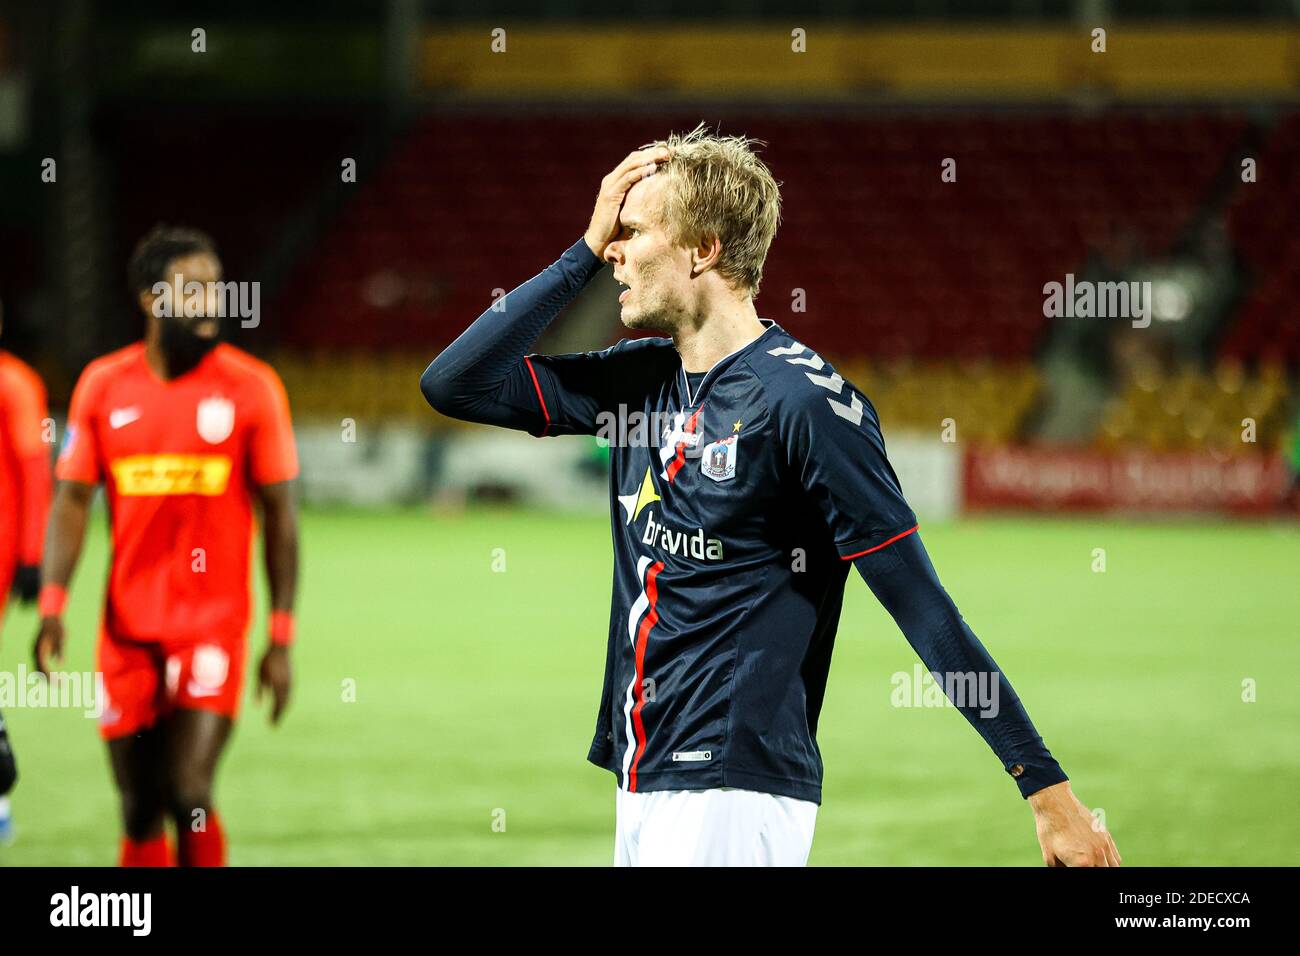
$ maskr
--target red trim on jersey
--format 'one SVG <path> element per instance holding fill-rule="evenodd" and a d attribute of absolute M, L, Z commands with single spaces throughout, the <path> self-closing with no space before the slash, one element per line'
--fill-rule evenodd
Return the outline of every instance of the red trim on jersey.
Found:
<path fill-rule="evenodd" d="M 649 609 L 642 619 L 638 629 L 635 658 L 636 683 L 638 699 L 632 714 L 637 746 L 628 776 L 628 792 L 636 792 L 636 778 L 639 761 L 646 747 L 646 736 L 641 714 L 645 700 L 643 684 L 644 674 L 644 659 L 649 633 L 658 621 L 657 606 L 657 576 L 664 567 L 664 562 L 655 562 L 648 570 L 646 577 L 645 590 L 649 603 Z"/>
<path fill-rule="evenodd" d="M 676 456 L 670 463 L 666 471 L 667 480 L 671 483 L 676 474 L 685 463 L 685 454 L 686 442 L 677 443 Z M 698 418 L 704 406 L 702 404 L 684 426 L 686 433 L 695 434 Z"/>
<path fill-rule="evenodd" d="M 896 541 L 913 533 L 918 530 L 919 524 L 910 529 L 899 534 L 878 545 L 852 555 L 846 556 L 841 556 L 841 560 L 851 560 L 864 555 L 880 550 Z"/>
<path fill-rule="evenodd" d="M 540 406 L 546 421 L 546 423 L 539 437 L 544 436 L 549 429 L 551 421 L 542 391 L 535 371 L 529 357 L 525 355 L 524 360 L 527 365 L 539 399 Z"/>

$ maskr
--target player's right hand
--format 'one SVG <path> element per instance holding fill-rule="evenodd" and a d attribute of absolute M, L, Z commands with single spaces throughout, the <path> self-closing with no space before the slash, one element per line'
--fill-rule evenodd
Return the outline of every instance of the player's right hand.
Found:
<path fill-rule="evenodd" d="M 659 165 L 671 158 L 671 151 L 666 145 L 632 152 L 603 179 L 589 226 L 584 236 L 585 241 L 595 255 L 602 258 L 608 244 L 616 239 L 621 231 L 619 216 L 626 194 L 637 182 L 656 171 Z"/>
<path fill-rule="evenodd" d="M 292 681 L 289 654 L 287 646 L 271 644 L 264 654 L 259 665 L 255 701 L 260 702 L 264 692 L 269 692 L 272 698 L 272 707 L 270 715 L 270 722 L 273 726 L 278 724 L 287 706 Z"/>
<path fill-rule="evenodd" d="M 51 676 L 53 662 L 63 662 L 64 628 L 60 617 L 46 617 L 41 620 L 41 625 L 35 640 L 33 651 L 36 667 L 47 679 Z"/>

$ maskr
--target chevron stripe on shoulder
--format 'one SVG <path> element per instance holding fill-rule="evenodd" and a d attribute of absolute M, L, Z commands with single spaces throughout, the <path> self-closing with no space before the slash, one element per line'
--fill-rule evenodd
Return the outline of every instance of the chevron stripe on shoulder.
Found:
<path fill-rule="evenodd" d="M 792 341 L 791 345 L 766 350 L 768 355 L 779 358 L 791 366 L 798 366 L 812 370 L 804 372 L 804 376 L 813 385 L 834 393 L 834 397 L 826 396 L 826 400 L 835 414 L 855 425 L 861 425 L 864 412 L 862 401 L 851 386 L 846 389 L 846 381 L 831 368 L 828 375 L 822 371 L 830 367 L 819 355 L 797 341 Z"/>

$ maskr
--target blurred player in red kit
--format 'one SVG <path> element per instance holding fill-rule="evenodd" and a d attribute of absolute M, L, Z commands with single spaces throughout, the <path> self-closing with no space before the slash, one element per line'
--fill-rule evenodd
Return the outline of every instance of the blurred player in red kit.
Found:
<path fill-rule="evenodd" d="M 274 696 L 270 720 L 278 723 L 288 699 L 299 537 L 292 483 L 299 469 L 286 394 L 272 367 L 221 341 L 221 265 L 210 237 L 194 230 L 158 226 L 139 242 L 128 266 L 129 287 L 147 317 L 146 339 L 89 363 L 73 392 L 65 440 L 56 465 L 58 483 L 46 538 L 40 605 L 41 622 L 34 649 L 37 665 L 45 674 L 62 655 L 65 593 L 80 552 L 95 484 L 104 482 L 112 530 L 112 562 L 96 657 L 106 690 L 99 727 L 108 747 L 123 819 L 121 865 L 168 865 L 165 820 L 175 823 L 179 865 L 224 865 L 226 840 L 213 801 L 214 772 L 239 710 L 250 609 L 249 581 L 255 501 L 262 510 L 265 561 L 271 599 L 270 644 L 258 666 L 258 697 L 266 689 Z"/>
<path fill-rule="evenodd" d="M 47 413 L 45 387 L 34 370 L 8 352 L 0 348 L 0 625 L 11 587 L 18 598 L 26 603 L 37 599 L 42 536 L 51 490 L 49 446 L 45 440 Z M 3 719 L 0 714 L 0 843 L 8 842 L 12 833 L 7 795 L 17 779 L 17 768 Z M 0 307 L 0 334 L 3 330 L 3 311 Z"/>
<path fill-rule="evenodd" d="M 47 418 L 46 389 L 35 371 L 11 353 L 0 348 L 0 621 L 11 588 L 22 601 L 31 602 L 37 598 L 43 533 L 51 489 L 49 460 L 50 450 L 45 438 Z M 3 330 L 3 311 L 0 307 L 0 334 Z"/>

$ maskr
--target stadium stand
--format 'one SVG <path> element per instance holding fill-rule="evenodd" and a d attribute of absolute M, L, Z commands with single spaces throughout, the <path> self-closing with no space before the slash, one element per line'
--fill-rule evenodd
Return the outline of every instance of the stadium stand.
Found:
<path fill-rule="evenodd" d="M 758 118 L 734 126 L 771 144 L 764 153 L 784 186 L 784 223 L 769 260 L 760 306 L 831 353 L 898 356 L 1030 358 L 1043 328 L 1041 285 L 1079 268 L 1119 221 L 1140 234 L 1147 255 L 1160 255 L 1178 239 L 1245 126 L 1242 117 L 1226 115 L 1155 116 L 1118 114 L 1089 119 L 1045 117 L 970 118 Z M 489 301 L 491 290 L 524 278 L 572 240 L 606 158 L 688 121 L 681 117 L 550 119 L 431 116 L 415 125 L 373 180 L 364 185 L 296 276 L 287 323 L 289 343 L 317 343 L 323 329 L 340 345 L 374 348 L 447 342 Z M 940 162 L 955 157 L 959 182 L 975 180 L 979 189 L 961 189 L 940 180 Z M 581 153 L 554 154 L 557 122 L 564 141 L 584 144 Z M 797 288 L 806 291 L 807 312 L 790 316 L 789 301 Z"/>
<path fill-rule="evenodd" d="M 998 442 L 1019 438 L 1043 388 L 1033 359 L 1044 334 L 1042 285 L 1076 272 L 1123 233 L 1143 260 L 1158 261 L 1176 249 L 1237 160 L 1251 124 L 1241 113 L 1228 111 L 1117 112 L 1084 118 L 1057 114 L 820 116 L 760 115 L 732 126 L 769 143 L 763 153 L 783 183 L 783 224 L 766 269 L 759 308 L 814 344 L 870 395 L 888 424 L 930 429 L 959 414 L 966 424 L 963 439 Z M 571 241 L 608 157 L 698 119 L 681 115 L 539 118 L 475 113 L 426 115 L 399 137 L 377 175 L 367 179 L 287 282 L 280 366 L 300 407 L 327 417 L 361 409 L 413 421 L 426 414 L 408 387 L 426 354 L 449 341 L 502 290 L 524 279 Z M 1239 431 L 1246 415 L 1269 422 L 1284 417 L 1289 393 L 1282 360 L 1297 361 L 1300 335 L 1286 306 L 1300 290 L 1291 224 L 1300 210 L 1300 182 L 1295 175 L 1300 116 L 1265 129 L 1260 181 L 1228 190 L 1229 233 L 1252 278 L 1250 291 L 1222 337 L 1217 371 L 1158 371 L 1122 385 L 1108 407 L 1096 439 L 1104 447 L 1146 442 L 1161 448 L 1200 448 Z M 940 163 L 955 158 L 958 184 L 978 181 L 979 189 L 962 189 L 940 178 Z M 324 341 L 355 354 L 312 357 Z M 556 139 L 584 148 L 556 154 Z M 608 342 L 623 333 L 611 317 Z"/>
<path fill-rule="evenodd" d="M 1258 159 L 1257 181 L 1239 183 L 1228 211 L 1228 229 L 1254 283 L 1221 344 L 1221 355 L 1259 359 L 1270 355 L 1294 367 L 1300 364 L 1300 314 L 1295 305 L 1300 299 L 1300 233 L 1295 224 L 1300 221 L 1300 115 L 1291 115 L 1276 124 Z"/>

